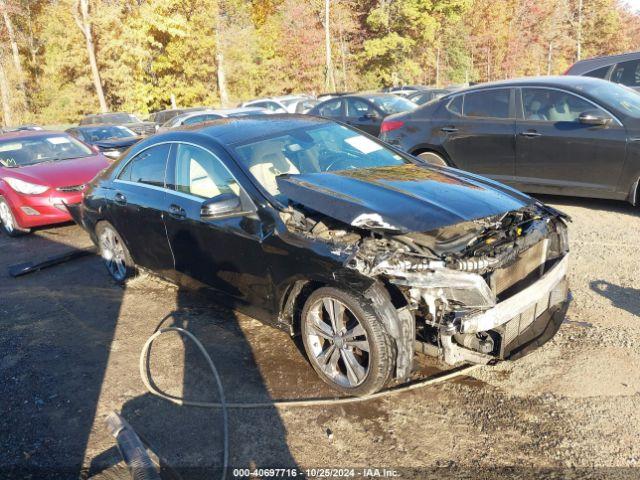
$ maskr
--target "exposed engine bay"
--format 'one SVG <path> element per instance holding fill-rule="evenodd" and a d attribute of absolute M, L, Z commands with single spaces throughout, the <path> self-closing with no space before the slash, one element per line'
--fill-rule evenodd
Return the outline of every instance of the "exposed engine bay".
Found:
<path fill-rule="evenodd" d="M 378 279 L 401 292 L 406 303 L 395 307 L 408 309 L 415 323 L 415 348 L 423 353 L 441 358 L 450 365 L 462 362 L 483 363 L 511 357 L 525 342 L 527 330 L 534 329 L 537 320 L 554 312 L 553 308 L 565 301 L 568 294 L 565 277 L 568 252 L 566 216 L 541 204 L 534 203 L 520 209 L 495 216 L 460 223 L 428 232 L 397 233 L 391 225 L 382 225 L 374 218 L 366 225 L 355 221 L 349 225 L 298 205 L 291 206 L 280 215 L 293 233 L 330 244 L 333 252 L 344 257 L 344 265 L 365 275 Z"/>

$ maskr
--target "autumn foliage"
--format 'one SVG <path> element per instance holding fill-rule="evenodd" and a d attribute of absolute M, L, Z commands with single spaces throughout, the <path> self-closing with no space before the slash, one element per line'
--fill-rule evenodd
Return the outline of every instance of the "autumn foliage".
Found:
<path fill-rule="evenodd" d="M 0 0 L 2 13 L 0 55 L 0 84 L 4 124 L 76 122 L 83 113 L 100 111 L 96 81 L 103 90 L 107 109 L 130 111 L 144 115 L 169 106 L 173 94 L 178 106 L 220 105 L 220 70 L 224 66 L 224 81 L 231 104 L 253 97 L 297 92 L 320 93 L 325 90 L 327 71 L 325 49 L 325 0 Z M 640 24 L 638 15 L 616 0 L 330 0 L 331 75 L 338 90 L 372 89 L 394 84 L 446 84 L 500 79 L 514 76 L 562 73 L 580 54 L 582 58 L 640 49 Z M 100 79 L 92 71 L 86 38 L 77 20 L 87 20 Z M 86 3 L 86 17 L 77 14 L 82 3 Z"/>

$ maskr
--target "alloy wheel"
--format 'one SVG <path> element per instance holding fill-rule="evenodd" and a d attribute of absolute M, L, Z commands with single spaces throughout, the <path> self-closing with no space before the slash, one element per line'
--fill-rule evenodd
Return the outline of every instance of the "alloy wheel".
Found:
<path fill-rule="evenodd" d="M 371 347 L 365 329 L 351 310 L 341 302 L 331 297 L 324 297 L 315 302 L 308 311 L 305 319 L 306 327 L 307 342 L 310 347 L 310 359 L 327 377 L 340 386 L 350 388 L 356 387 L 365 381 L 369 372 Z"/>
<path fill-rule="evenodd" d="M 101 255 L 109 272 L 113 278 L 120 282 L 125 280 L 127 274 L 126 259 L 124 247 L 114 230 L 111 228 L 105 228 L 100 237 L 100 247 Z"/>
<path fill-rule="evenodd" d="M 8 233 L 12 233 L 15 227 L 12 213 L 11 213 L 9 205 L 4 201 L 0 201 L 0 220 L 4 227 Z"/>

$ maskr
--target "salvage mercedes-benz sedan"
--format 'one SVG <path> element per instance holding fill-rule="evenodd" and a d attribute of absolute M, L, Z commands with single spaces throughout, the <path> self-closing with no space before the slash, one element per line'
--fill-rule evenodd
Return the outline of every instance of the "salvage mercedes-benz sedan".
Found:
<path fill-rule="evenodd" d="M 220 120 L 204 126 L 157 135 L 141 142 L 89 186 L 82 204 L 68 206 L 75 219 L 92 235 L 111 275 L 121 282 L 139 266 L 187 286 L 206 287 L 226 294 L 235 308 L 301 337 L 311 364 L 323 380 L 340 391 L 358 396 L 373 393 L 391 381 L 408 379 L 416 350 L 442 359 L 446 364 L 481 363 L 520 356 L 550 339 L 560 327 L 568 304 L 567 273 L 568 251 L 566 216 L 511 188 L 484 178 L 444 167 L 429 166 L 351 128 L 327 120 L 305 116 L 284 115 Z"/>

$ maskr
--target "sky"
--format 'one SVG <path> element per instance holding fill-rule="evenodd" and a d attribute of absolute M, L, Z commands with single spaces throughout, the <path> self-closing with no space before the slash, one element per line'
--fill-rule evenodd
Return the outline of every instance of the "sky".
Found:
<path fill-rule="evenodd" d="M 625 3 L 630 6 L 631 9 L 637 12 L 639 12 L 640 10 L 640 0 L 623 0 L 623 3 Z"/>

